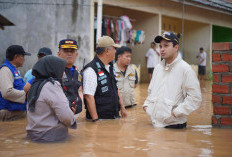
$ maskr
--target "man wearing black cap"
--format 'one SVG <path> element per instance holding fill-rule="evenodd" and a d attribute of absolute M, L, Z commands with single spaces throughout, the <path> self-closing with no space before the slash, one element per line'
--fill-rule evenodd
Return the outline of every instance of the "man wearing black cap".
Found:
<path fill-rule="evenodd" d="M 66 60 L 66 65 L 64 77 L 63 82 L 63 89 L 65 94 L 69 101 L 70 107 L 70 108 L 74 107 L 76 109 L 75 114 L 77 114 L 81 112 L 82 110 L 82 101 L 80 96 L 79 91 L 82 90 L 82 76 L 80 72 L 79 72 L 74 64 L 75 61 L 78 55 L 77 48 L 78 50 L 78 46 L 76 41 L 71 39 L 64 39 L 59 42 L 59 49 L 58 56 Z"/>
<path fill-rule="evenodd" d="M 0 67 L 0 77 L 1 75 L 0 84 L 0 120 L 3 121 L 9 121 L 19 119 L 25 117 L 26 106 L 26 102 L 25 99 L 26 95 L 23 89 L 23 88 L 25 84 L 18 70 L 17 69 L 18 67 L 22 67 L 24 62 L 24 56 L 26 55 L 30 56 L 31 54 L 24 51 L 23 47 L 18 45 L 13 45 L 9 47 L 8 47 L 6 51 L 6 59 L 4 63 Z"/>
<path fill-rule="evenodd" d="M 24 87 L 24 91 L 27 93 L 29 90 L 32 84 L 35 77 L 32 75 L 32 69 L 31 69 L 27 71 L 24 77 L 24 82 L 25 80 L 26 84 Z M 50 48 L 45 47 L 41 48 L 40 47 L 38 54 L 37 53 L 38 61 L 43 57 L 48 55 L 52 55 L 52 52 Z"/>
<path fill-rule="evenodd" d="M 201 92 L 198 79 L 195 73 L 189 64 L 182 60 L 181 56 L 178 54 L 179 42 L 179 38 L 175 33 L 171 32 L 165 32 L 160 36 L 156 36 L 155 41 L 156 43 L 160 43 L 160 52 L 163 59 L 161 63 L 157 65 L 154 71 L 151 82 L 148 89 L 149 95 L 144 103 L 143 108 L 151 118 L 153 126 L 156 127 L 174 128 L 177 129 L 185 128 L 187 123 L 187 115 L 188 115 L 199 107 L 201 103 Z"/>

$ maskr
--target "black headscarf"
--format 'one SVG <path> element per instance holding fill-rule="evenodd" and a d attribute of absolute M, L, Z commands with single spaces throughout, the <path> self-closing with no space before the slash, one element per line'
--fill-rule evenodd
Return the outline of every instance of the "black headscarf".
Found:
<path fill-rule="evenodd" d="M 35 77 L 35 80 L 34 78 L 33 83 L 28 93 L 28 100 L 27 98 L 28 104 L 28 110 L 32 112 L 35 110 L 35 103 L 39 96 L 42 88 L 47 82 L 50 82 L 54 84 L 54 80 L 56 80 L 60 82 L 61 84 L 62 80 L 62 77 L 65 70 L 66 61 L 63 59 L 53 56 L 45 56 L 35 64 L 32 70 L 32 75 L 36 76 Z"/>

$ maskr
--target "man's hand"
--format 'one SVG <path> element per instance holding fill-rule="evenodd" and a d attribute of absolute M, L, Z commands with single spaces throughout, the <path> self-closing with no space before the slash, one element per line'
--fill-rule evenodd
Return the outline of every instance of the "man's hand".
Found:
<path fill-rule="evenodd" d="M 127 118 L 127 112 L 125 108 L 121 108 L 121 115 L 123 118 Z"/>
<path fill-rule="evenodd" d="M 144 105 L 143 109 L 146 113 L 147 107 L 148 106 L 145 106 Z"/>
<path fill-rule="evenodd" d="M 134 87 L 135 89 L 137 86 L 137 84 L 135 84 Z"/>

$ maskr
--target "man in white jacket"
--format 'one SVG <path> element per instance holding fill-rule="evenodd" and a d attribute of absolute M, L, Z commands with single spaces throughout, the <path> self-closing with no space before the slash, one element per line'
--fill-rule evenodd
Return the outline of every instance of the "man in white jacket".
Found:
<path fill-rule="evenodd" d="M 148 96 L 144 103 L 143 108 L 151 118 L 154 127 L 160 127 L 180 129 L 185 128 L 187 123 L 187 116 L 199 107 L 201 103 L 201 92 L 199 82 L 195 73 L 192 69 L 189 64 L 182 60 L 182 59 L 178 53 L 179 44 L 179 40 L 176 34 L 172 32 L 165 32 L 160 36 L 156 36 L 155 41 L 156 43 L 160 43 L 160 52 L 163 59 L 161 63 L 157 65 L 154 71 L 148 90 Z"/>

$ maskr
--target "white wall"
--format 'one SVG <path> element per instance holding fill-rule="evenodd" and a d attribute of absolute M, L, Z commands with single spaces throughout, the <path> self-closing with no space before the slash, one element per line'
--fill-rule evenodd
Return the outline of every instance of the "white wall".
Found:
<path fill-rule="evenodd" d="M 203 47 L 207 54 L 207 57 L 206 74 L 209 78 L 210 69 L 210 65 L 211 59 L 210 61 L 211 49 L 210 44 L 212 41 L 210 34 L 211 34 L 211 28 L 210 30 L 211 25 L 207 24 L 200 23 L 189 21 L 185 21 L 185 29 L 184 36 L 185 34 L 184 47 L 184 59 L 190 64 L 197 64 L 197 60 L 196 56 L 199 51 L 199 47 Z"/>

